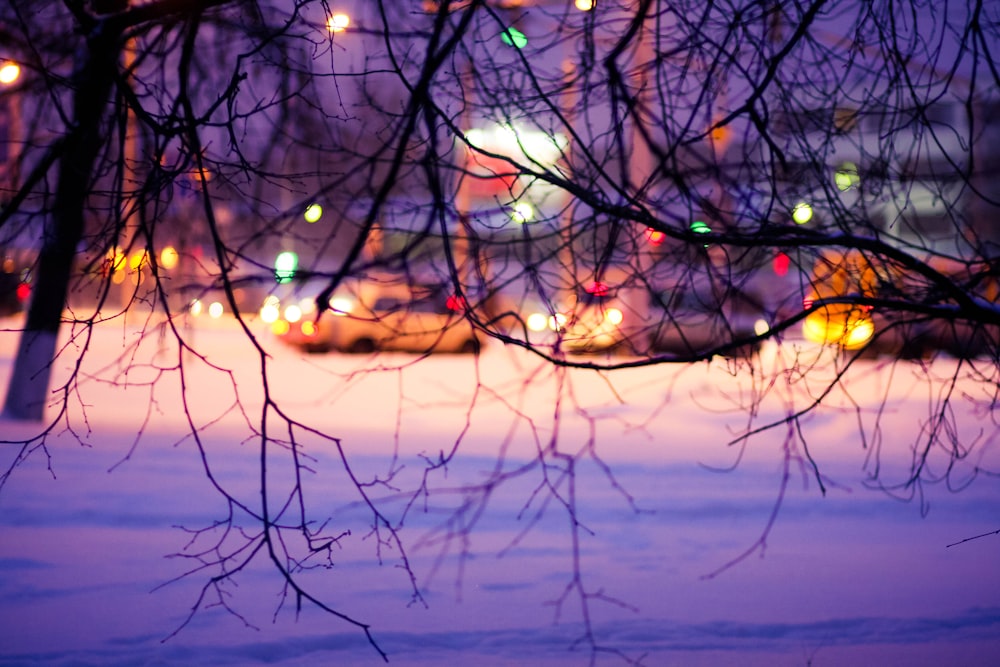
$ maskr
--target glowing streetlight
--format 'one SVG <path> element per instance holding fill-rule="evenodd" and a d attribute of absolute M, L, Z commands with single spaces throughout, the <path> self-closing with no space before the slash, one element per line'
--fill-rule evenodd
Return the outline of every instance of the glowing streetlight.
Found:
<path fill-rule="evenodd" d="M 0 84 L 9 85 L 15 82 L 19 78 L 20 72 L 20 67 L 15 63 L 11 61 L 7 61 L 0 65 Z"/>
<path fill-rule="evenodd" d="M 577 9 L 581 11 L 589 11 L 593 9 L 595 5 L 595 0 L 575 0 L 574 4 Z"/>
<path fill-rule="evenodd" d="M 327 25 L 328 30 L 332 33 L 337 33 L 346 31 L 350 23 L 350 18 L 347 14 L 341 13 L 331 14 L 328 20 Z"/>
<path fill-rule="evenodd" d="M 510 216 L 511 220 L 518 224 L 526 224 L 532 222 L 534 219 L 534 208 L 528 202 L 519 202 L 513 206 L 510 212 Z"/>

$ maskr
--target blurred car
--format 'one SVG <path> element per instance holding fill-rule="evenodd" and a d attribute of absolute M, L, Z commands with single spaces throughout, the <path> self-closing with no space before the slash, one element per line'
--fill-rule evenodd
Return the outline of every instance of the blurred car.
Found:
<path fill-rule="evenodd" d="M 803 309 L 810 310 L 821 299 L 844 299 L 840 302 L 826 304 L 807 314 L 802 323 L 802 334 L 806 340 L 817 344 L 837 347 L 842 350 L 876 356 L 882 354 L 903 357 L 920 356 L 923 346 L 919 341 L 924 329 L 918 324 L 879 310 L 864 302 L 890 291 L 898 291 L 899 275 L 885 266 L 876 267 L 859 251 L 824 250 L 815 260 L 809 280 L 809 287 L 803 300 Z"/>
<path fill-rule="evenodd" d="M 905 358 L 926 357 L 937 351 L 944 351 L 960 358 L 969 358 L 981 355 L 998 345 L 998 328 L 959 320 L 930 319 L 914 313 L 876 309 L 863 301 L 882 297 L 904 301 L 913 299 L 928 288 L 924 278 L 912 279 L 897 269 L 878 269 L 859 252 L 853 249 L 847 252 L 827 251 L 817 258 L 810 281 L 810 289 L 803 302 L 803 307 L 808 310 L 820 299 L 843 298 L 844 302 L 827 304 L 810 312 L 803 321 L 803 336 L 809 341 L 873 355 L 883 354 Z M 960 284 L 964 284 L 981 269 L 950 261 L 932 260 L 929 266 Z M 992 302 L 998 301 L 998 289 L 995 279 L 979 283 L 977 295 Z"/>
<path fill-rule="evenodd" d="M 554 323 L 555 306 L 536 293 L 534 289 L 520 286 L 517 290 L 507 289 L 496 294 L 485 305 L 484 313 L 487 326 L 506 338 L 520 341 L 533 346 L 552 346 L 556 340 L 556 333 L 553 329 Z"/>
<path fill-rule="evenodd" d="M 732 343 L 747 342 L 723 349 L 719 354 L 736 357 L 753 355 L 761 345 L 756 339 L 770 329 L 764 308 L 747 294 L 730 286 L 723 286 L 707 281 L 698 284 L 687 281 L 676 284 L 671 288 L 652 291 L 650 295 L 650 347 L 653 352 L 670 352 L 678 354 L 702 354 Z"/>
<path fill-rule="evenodd" d="M 548 318 L 549 328 L 557 334 L 555 344 L 561 350 L 573 353 L 595 353 L 607 351 L 642 352 L 645 345 L 640 343 L 639 332 L 647 325 L 645 309 L 642 305 L 637 288 L 602 280 L 597 280 L 578 287 L 556 304 L 555 312 Z"/>
<path fill-rule="evenodd" d="M 441 352 L 478 354 L 481 344 L 473 328 L 464 318 L 465 303 L 440 284 L 410 284 L 401 276 L 377 276 L 350 281 L 334 294 L 327 312 L 317 313 L 316 296 L 324 285 L 319 282 L 299 290 L 283 303 L 275 294 L 267 298 L 261 310 L 261 318 L 270 324 L 275 335 L 285 343 L 308 352 L 325 352 L 333 350 L 354 353 L 368 353 L 378 350 L 418 353 Z"/>

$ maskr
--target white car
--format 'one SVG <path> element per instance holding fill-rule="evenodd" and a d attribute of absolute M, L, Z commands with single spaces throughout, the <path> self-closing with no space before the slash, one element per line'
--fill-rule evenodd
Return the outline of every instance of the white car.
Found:
<path fill-rule="evenodd" d="M 302 291 L 293 303 L 284 305 L 273 296 L 266 302 L 261 314 L 263 320 L 271 322 L 272 330 L 282 341 L 310 352 L 324 352 L 333 350 L 355 353 L 368 353 L 378 350 L 424 353 L 434 352 L 479 353 L 481 343 L 472 326 L 463 316 L 464 304 L 441 284 L 409 284 L 404 276 L 392 274 L 352 279 L 334 294 L 327 311 L 317 314 L 315 295 Z"/>

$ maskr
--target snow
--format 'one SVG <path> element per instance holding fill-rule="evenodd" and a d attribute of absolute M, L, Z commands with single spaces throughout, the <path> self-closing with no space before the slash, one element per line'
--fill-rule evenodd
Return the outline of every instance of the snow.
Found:
<path fill-rule="evenodd" d="M 819 351 L 790 344 L 761 355 L 768 374 L 735 373 L 723 363 L 631 369 L 608 373 L 559 371 L 518 350 L 492 346 L 480 356 L 301 356 L 263 336 L 271 396 L 290 418 L 317 428 L 293 430 L 313 470 L 303 480 L 311 517 L 351 533 L 330 567 L 301 574 L 322 601 L 372 627 L 373 636 L 395 665 L 589 665 L 580 599 L 573 588 L 572 527 L 579 526 L 580 583 L 593 597 L 587 608 L 596 642 L 649 665 L 997 664 L 1000 654 L 1000 537 L 947 545 L 997 528 L 1000 484 L 976 471 L 1000 468 L 994 408 L 980 385 L 963 379 L 952 405 L 964 445 L 977 445 L 947 483 L 924 485 L 921 499 L 902 502 L 867 483 L 876 449 L 887 481 L 903 478 L 930 408 L 956 362 L 941 358 L 928 367 L 864 360 L 823 408 L 802 421 L 809 452 L 825 476 L 824 496 L 798 442 L 788 442 L 784 425 L 737 445 L 726 444 L 747 425 L 744 407 L 761 397 L 760 419 L 778 419 L 807 403 L 834 373 L 828 363 L 804 377 L 789 369 L 774 386 L 764 381 L 798 352 L 800 367 Z M 206 460 L 219 484 L 248 507 L 259 507 L 260 447 L 250 428 L 259 427 L 263 406 L 260 354 L 231 323 L 180 330 L 215 368 L 158 334 L 158 324 L 133 317 L 96 328 L 65 417 L 0 491 L 0 664 L 144 664 L 383 664 L 360 630 L 308 605 L 281 604 L 281 582 L 267 561 L 257 560 L 225 588 L 225 601 L 240 617 L 216 605 L 200 610 L 179 630 L 211 571 L 174 580 L 194 564 L 178 557 L 199 530 L 226 516 L 226 505 L 203 472 Z M 358 479 L 394 474 L 389 485 L 367 487 L 385 513 L 397 520 L 430 461 L 452 450 L 458 453 L 446 468 L 429 472 L 430 497 L 409 509 L 400 532 L 425 604 L 416 603 L 394 545 L 383 545 L 380 565 L 367 511 L 342 471 L 338 442 Z M 574 461 L 575 515 L 571 516 L 544 490 L 538 466 L 513 475 L 552 443 Z M 6 386 L 17 344 L 17 319 L 0 320 L 0 384 Z M 291 481 L 287 450 L 271 448 L 268 481 L 276 500 Z M 765 547 L 730 568 L 718 571 L 761 539 L 780 495 L 787 460 L 789 480 Z M 0 421 L 2 440 L 30 438 L 40 426 Z M 179 395 L 183 380 L 189 414 L 202 433 L 201 450 L 190 437 Z M 268 434 L 287 439 L 289 429 L 275 413 L 267 414 Z M 570 480 L 553 467 L 549 479 L 566 499 Z M 75 353 L 57 361 L 56 376 L 65 383 Z M 600 652 L 596 664 L 624 664 L 615 653 Z M 2 446 L 5 467 L 21 449 L 9 442 Z M 934 454 L 928 472 L 943 473 L 945 460 Z M 73 343 L 64 331 L 68 354 L 83 344 L 83 329 Z M 447 533 L 440 530 L 449 519 L 469 527 Z M 184 376 L 172 369 L 183 358 Z"/>

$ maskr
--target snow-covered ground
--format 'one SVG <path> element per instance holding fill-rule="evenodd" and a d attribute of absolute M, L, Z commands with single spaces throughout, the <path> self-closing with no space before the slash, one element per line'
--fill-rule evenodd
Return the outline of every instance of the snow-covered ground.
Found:
<path fill-rule="evenodd" d="M 371 626 L 374 638 L 396 665 L 576 665 L 590 662 L 577 583 L 592 596 L 586 609 L 596 643 L 647 665 L 995 665 L 1000 658 L 1000 536 L 948 545 L 1000 527 L 1000 482 L 982 474 L 959 491 L 944 484 L 923 487 L 923 501 L 901 502 L 865 484 L 878 451 L 885 481 L 903 478 L 912 446 L 941 390 L 927 375 L 946 377 L 956 362 L 941 359 L 929 369 L 864 361 L 824 408 L 803 419 L 803 436 L 827 483 L 822 495 L 799 442 L 788 443 L 785 425 L 754 437 L 743 448 L 726 444 L 746 426 L 745 406 L 761 398 L 760 420 L 777 419 L 807 404 L 834 372 L 826 366 L 803 378 L 791 371 L 773 386 L 766 382 L 796 348 L 763 351 L 764 374 L 732 374 L 725 364 L 561 373 L 520 351 L 491 346 L 480 357 L 440 356 L 418 361 L 407 355 L 302 357 L 266 338 L 270 394 L 288 416 L 337 438 L 354 472 L 362 481 L 395 472 L 390 485 L 367 487 L 389 517 L 402 517 L 403 492 L 417 488 L 427 464 L 460 443 L 453 461 L 427 477 L 431 495 L 408 512 L 400 533 L 426 604 L 413 603 L 409 580 L 390 544 L 378 563 L 369 518 L 343 473 L 335 442 L 298 428 L 294 434 L 311 458 L 304 483 L 311 516 L 352 534 L 329 568 L 301 575 L 323 602 Z M 265 560 L 257 561 L 226 588 L 226 602 L 242 619 L 218 606 L 203 609 L 177 634 L 210 571 L 163 585 L 194 566 L 178 557 L 197 530 L 226 517 L 226 506 L 205 478 L 205 460 L 222 486 L 249 505 L 259 504 L 260 448 L 247 423 L 259 426 L 262 404 L 259 355 L 232 326 L 218 326 L 185 332 L 223 373 L 184 355 L 188 413 L 202 429 L 204 460 L 189 437 L 180 396 L 176 345 L 151 334 L 136 348 L 143 322 L 108 323 L 92 339 L 68 421 L 62 419 L 40 450 L 14 472 L 0 493 L 0 663 L 57 665 L 160 664 L 382 664 L 361 631 L 306 604 L 296 620 L 294 604 L 280 605 L 281 583 Z M 977 443 L 975 455 L 952 471 L 952 486 L 970 479 L 975 468 L 1000 469 L 994 407 L 974 382 L 963 382 L 952 407 L 963 443 Z M 5 391 L 16 343 L 16 319 L 0 320 L 0 393 Z M 787 460 L 789 475 L 779 512 L 762 548 L 729 569 L 719 570 L 762 538 L 782 489 Z M 286 450 L 270 458 L 269 481 L 275 494 L 289 481 Z M 510 475 L 555 442 L 552 468 Z M 0 440 L 30 437 L 39 427 L 0 421 Z M 438 528 L 458 516 L 474 525 L 443 540 Z M 572 518 L 578 521 L 580 576 L 574 580 Z M 289 429 L 271 413 L 267 432 L 285 439 Z M 596 664 L 623 664 L 620 656 L 599 651 Z M 558 468 L 574 459 L 573 486 Z M 57 363 L 57 376 L 65 379 L 72 356 Z M 573 516 L 556 501 L 574 494 Z M 5 468 L 19 449 L 3 444 Z M 931 471 L 939 472 L 944 459 L 931 457 Z M 235 386 L 246 412 L 234 409 Z"/>

